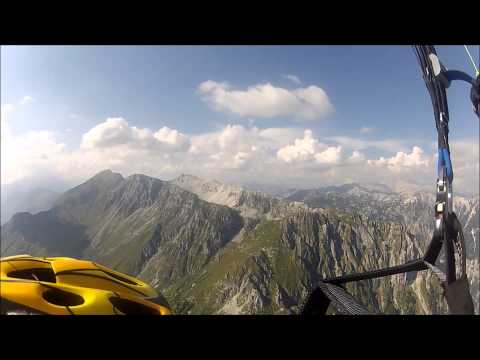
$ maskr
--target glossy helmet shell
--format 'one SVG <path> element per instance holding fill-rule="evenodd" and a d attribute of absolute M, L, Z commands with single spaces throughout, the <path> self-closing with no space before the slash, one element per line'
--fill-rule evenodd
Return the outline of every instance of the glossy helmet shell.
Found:
<path fill-rule="evenodd" d="M 41 314 L 64 315 L 113 315 L 134 314 L 167 315 L 171 314 L 170 308 L 164 297 L 149 285 L 135 278 L 93 262 L 64 257 L 33 257 L 29 255 L 20 255 L 0 258 L 0 313 L 5 314 Z"/>

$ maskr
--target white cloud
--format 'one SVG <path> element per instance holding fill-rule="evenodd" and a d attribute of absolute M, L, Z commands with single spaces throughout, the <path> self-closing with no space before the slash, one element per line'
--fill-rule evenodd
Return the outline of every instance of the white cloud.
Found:
<path fill-rule="evenodd" d="M 302 83 L 298 76 L 291 74 L 286 74 L 288 75 L 283 75 L 283 77 L 298 85 L 301 85 Z"/>
<path fill-rule="evenodd" d="M 265 139 L 269 139 L 269 141 L 274 148 L 279 148 L 294 141 L 295 139 L 300 137 L 304 135 L 304 130 L 300 128 L 267 128 L 259 130 L 260 136 Z"/>
<path fill-rule="evenodd" d="M 96 126 L 83 135 L 82 140 L 82 147 L 88 149 L 107 147 L 125 144 L 133 140 L 133 132 L 126 120 L 119 118 L 108 118 L 106 121 Z"/>
<path fill-rule="evenodd" d="M 366 160 L 366 158 L 364 154 L 359 151 L 355 150 L 352 154 L 348 159 L 349 162 L 353 164 L 361 164 L 365 162 Z"/>
<path fill-rule="evenodd" d="M 271 128 L 263 129 L 235 124 L 230 124 L 214 132 L 193 135 L 181 133 L 177 130 L 163 127 L 158 130 L 139 128 L 131 125 L 124 118 L 109 118 L 85 133 L 80 147 L 72 150 L 60 141 L 54 132 L 39 131 L 16 135 L 2 133 L 2 184 L 46 175 L 71 182 L 81 182 L 107 167 L 128 176 L 133 173 L 142 173 L 164 179 L 172 178 L 182 173 L 188 173 L 207 178 L 215 178 L 221 181 L 239 182 L 252 180 L 288 186 L 305 187 L 339 184 L 349 181 L 381 182 L 390 185 L 400 182 L 434 184 L 436 167 L 434 152 L 425 153 L 419 145 L 394 152 L 385 149 L 383 156 L 368 159 L 362 149 L 317 136 L 310 130 L 291 128 Z M 451 142 L 453 164 L 455 171 L 455 188 L 464 191 L 475 189 L 478 178 L 478 144 L 466 140 L 462 142 Z M 376 140 L 372 143 L 360 144 L 369 148 L 387 140 Z"/>
<path fill-rule="evenodd" d="M 248 160 L 251 158 L 252 154 L 248 152 L 238 152 L 234 157 L 233 167 L 236 168 L 240 168 L 247 164 Z"/>
<path fill-rule="evenodd" d="M 32 97 L 27 95 L 28 96 L 25 96 L 21 99 L 19 103 L 21 104 L 19 105 L 26 105 L 31 103 L 35 101 L 36 100 Z"/>
<path fill-rule="evenodd" d="M 341 145 L 336 147 L 329 147 L 325 150 L 319 153 L 315 154 L 315 159 L 318 163 L 325 164 L 336 164 L 340 162 L 342 155 L 342 149 Z"/>
<path fill-rule="evenodd" d="M 195 136 L 191 137 L 191 146 L 189 152 L 196 160 L 196 166 L 203 164 L 210 169 L 235 169 L 244 168 L 248 165 L 254 168 L 261 168 L 262 164 L 269 161 L 276 145 L 276 140 L 269 131 L 265 132 L 256 127 L 247 128 L 241 125 L 231 125 L 229 124 L 219 131 Z"/>
<path fill-rule="evenodd" d="M 272 128 L 260 129 L 257 127 L 246 127 L 236 124 L 228 124 L 219 131 L 191 136 L 192 145 L 190 149 L 191 153 L 209 153 L 222 151 L 225 152 L 235 153 L 239 151 L 250 151 L 255 147 L 255 151 L 266 150 L 274 150 L 295 139 L 303 134 L 303 130 L 294 128 Z"/>
<path fill-rule="evenodd" d="M 342 146 L 328 146 L 319 142 L 318 139 L 314 138 L 311 130 L 305 130 L 303 139 L 296 138 L 293 145 L 287 145 L 281 148 L 277 152 L 277 158 L 287 163 L 302 163 L 315 162 L 319 164 L 329 164 L 331 165 L 340 163 L 342 159 Z"/>
<path fill-rule="evenodd" d="M 18 136 L 13 136 L 10 132 L 4 139 L 2 133 L 2 178 L 1 180 L 2 184 L 9 183 L 33 176 L 36 176 L 61 166 L 68 160 L 64 158 L 65 144 L 61 143 L 57 141 L 53 132 L 45 131 L 32 131 Z"/>
<path fill-rule="evenodd" d="M 47 175 L 53 178 L 64 179 L 70 181 L 82 181 L 99 171 L 106 168 L 115 169 L 125 174 L 140 172 L 157 176 L 167 171 L 173 171 L 186 165 L 188 161 L 184 161 L 182 154 L 188 151 L 190 144 L 189 138 L 176 130 L 164 127 L 156 131 L 129 126 L 127 121 L 121 118 L 111 118 L 91 129 L 83 135 L 81 146 L 73 150 L 68 150 L 65 144 L 58 140 L 55 133 L 47 131 L 33 131 L 23 134 L 16 135 L 2 131 L 2 184 L 28 179 L 43 178 Z"/>
<path fill-rule="evenodd" d="M 479 179 L 480 171 L 479 167 L 480 161 L 480 148 L 477 138 L 475 142 L 464 140 L 456 140 L 450 141 L 451 159 L 454 170 L 454 188 L 463 191 L 467 191 L 478 194 L 479 192 Z"/>
<path fill-rule="evenodd" d="M 315 155 L 319 150 L 320 145 L 317 139 L 313 138 L 312 131 L 310 130 L 305 130 L 303 139 L 295 139 L 294 144 L 292 145 L 287 145 L 281 148 L 277 152 L 277 157 L 285 162 L 290 163 L 296 161 L 300 161 L 305 162 L 313 159 Z"/>
<path fill-rule="evenodd" d="M 430 167 L 433 163 L 432 157 L 424 156 L 423 150 L 417 146 L 413 146 L 411 153 L 399 152 L 394 156 L 390 158 L 386 158 L 382 157 L 376 160 L 368 160 L 368 165 L 379 166 L 386 166 L 391 170 L 397 172 L 404 170 L 405 168 L 409 168 Z"/>
<path fill-rule="evenodd" d="M 261 118 L 269 118 L 283 116 L 291 116 L 297 119 L 310 120 L 317 120 L 323 118 L 331 113 L 334 109 L 325 91 L 317 86 L 312 86 L 290 90 L 274 86 L 269 83 L 256 85 L 249 87 L 245 90 L 238 90 L 234 89 L 226 82 L 219 83 L 211 80 L 201 83 L 198 89 L 204 101 L 217 111 L 223 111 L 246 117 L 250 116 Z"/>
<path fill-rule="evenodd" d="M 372 127 L 361 127 L 359 131 L 361 134 L 365 134 L 370 133 L 374 131 L 374 128 Z"/>
<path fill-rule="evenodd" d="M 190 141 L 188 137 L 176 130 L 164 127 L 155 132 L 147 128 L 143 129 L 129 126 L 128 122 L 122 118 L 108 118 L 106 121 L 96 126 L 83 135 L 81 147 L 85 149 L 104 148 L 109 148 L 119 146 L 138 147 L 144 149 L 170 151 L 187 151 L 190 145 Z"/>

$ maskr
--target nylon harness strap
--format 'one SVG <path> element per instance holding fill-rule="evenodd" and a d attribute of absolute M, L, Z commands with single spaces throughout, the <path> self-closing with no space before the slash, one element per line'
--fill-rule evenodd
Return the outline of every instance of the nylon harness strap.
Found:
<path fill-rule="evenodd" d="M 432 240 L 425 254 L 424 260 L 427 264 L 439 278 L 445 291 L 445 297 L 451 314 L 473 314 L 474 310 L 466 272 L 466 250 L 462 227 L 456 215 L 453 211 L 453 195 L 452 191 L 453 173 L 453 168 L 450 157 L 450 151 L 448 139 L 448 127 L 449 117 L 446 90 L 452 80 L 464 80 L 472 84 L 472 92 L 475 85 L 473 80 L 466 74 L 456 71 L 447 71 L 440 62 L 433 46 L 414 46 L 422 70 L 425 83 L 430 95 L 433 106 L 438 137 L 438 164 L 437 195 L 435 207 L 435 226 Z M 434 266 L 443 245 L 445 247 L 446 265 L 446 275 Z M 457 250 L 460 262 L 460 277 L 456 279 L 455 256 L 455 250 Z"/>

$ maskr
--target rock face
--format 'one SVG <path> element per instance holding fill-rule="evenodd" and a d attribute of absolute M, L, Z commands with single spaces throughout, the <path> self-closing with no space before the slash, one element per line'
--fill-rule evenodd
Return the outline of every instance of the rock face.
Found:
<path fill-rule="evenodd" d="M 204 265 L 215 253 L 238 233 L 243 225 L 243 220 L 237 212 L 227 207 L 204 202 L 193 194 L 168 183 L 142 175 L 133 175 L 125 179 L 121 175 L 105 171 L 62 195 L 52 209 L 35 215 L 19 214 L 2 228 L 2 256 L 27 252 L 34 255 L 65 255 L 91 259 L 131 274 L 137 274 L 143 271 L 154 274 L 162 274 L 157 278 L 164 284 L 168 284 L 180 277 L 195 271 Z"/>
<path fill-rule="evenodd" d="M 199 274 L 179 282 L 166 291 L 181 312 L 192 313 L 238 313 L 242 314 L 259 313 L 298 313 L 310 292 L 315 288 L 315 284 L 322 278 L 397 265 L 421 256 L 423 249 L 413 234 L 400 224 L 370 221 L 366 218 L 336 211 L 319 210 L 302 210 L 281 220 L 262 220 L 255 229 L 249 232 L 241 244 L 231 243 L 221 250 L 216 258 Z M 423 272 L 398 275 L 378 280 L 364 281 L 349 285 L 348 290 L 373 312 L 397 314 L 420 314 L 445 313 L 447 309 L 440 293 L 440 288 L 430 273 Z"/>
<path fill-rule="evenodd" d="M 35 255 L 64 255 L 91 259 L 146 280 L 165 294 L 177 314 L 290 314 L 299 312 L 308 295 L 321 278 L 397 265 L 421 256 L 431 236 L 432 196 L 428 194 L 406 195 L 393 193 L 380 186 L 365 188 L 354 186 L 295 192 L 285 199 L 187 175 L 168 182 L 142 175 L 125 177 L 105 170 L 82 184 L 64 193 L 50 210 L 34 215 L 23 213 L 16 214 L 2 229 L 2 256 L 24 253 Z M 429 270 L 349 284 L 347 289 L 372 312 L 399 314 L 418 314 L 445 313 L 447 309 L 437 280 Z M 465 227 L 465 232 L 478 239 L 478 199 L 460 199 L 455 210 Z M 468 261 L 472 293 L 478 298 L 478 260 L 472 255 Z M 470 250 L 478 251 L 478 244 L 469 237 Z"/>
<path fill-rule="evenodd" d="M 298 191 L 288 196 L 287 200 L 301 201 L 313 208 L 325 208 L 340 209 L 355 214 L 362 214 L 373 220 L 381 220 L 397 222 L 406 226 L 409 230 L 423 246 L 430 241 L 433 231 L 433 225 L 435 194 L 426 192 L 394 192 L 377 187 L 372 187 L 355 184 L 348 184 L 342 186 Z M 477 314 L 480 310 L 479 274 L 480 270 L 478 260 L 480 256 L 479 242 L 480 230 L 479 197 L 466 198 L 454 194 L 454 210 L 462 224 L 467 248 L 467 271 L 470 281 L 470 286 Z"/>
<path fill-rule="evenodd" d="M 302 205 L 293 201 L 286 201 L 265 193 L 247 190 L 242 187 L 235 185 L 223 184 L 217 181 L 207 181 L 197 177 L 189 175 L 182 175 L 170 182 L 186 190 L 194 193 L 204 200 L 213 203 L 226 206 L 240 211 L 241 215 L 246 218 L 258 219 L 265 216 L 269 218 L 279 218 L 290 212 L 294 211 Z"/>
<path fill-rule="evenodd" d="M 433 225 L 435 194 L 423 192 L 405 193 L 390 192 L 387 188 L 367 186 L 356 184 L 347 184 L 341 186 L 307 190 L 299 190 L 288 196 L 285 200 L 302 202 L 312 208 L 331 208 L 364 215 L 370 219 L 397 222 L 413 227 L 426 226 L 427 230 L 424 241 L 428 240 L 433 230 Z M 467 245 L 467 256 L 471 259 L 478 259 L 479 253 L 478 235 L 479 229 L 479 198 L 466 198 L 454 194 L 454 210 L 463 226 Z"/>

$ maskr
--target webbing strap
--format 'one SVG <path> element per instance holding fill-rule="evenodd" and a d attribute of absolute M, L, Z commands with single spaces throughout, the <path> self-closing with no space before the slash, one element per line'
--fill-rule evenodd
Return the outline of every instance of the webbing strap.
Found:
<path fill-rule="evenodd" d="M 341 287 L 337 285 L 320 282 L 319 287 L 323 292 L 329 299 L 334 307 L 338 312 L 342 314 L 353 315 L 368 315 L 369 313 L 367 309 L 361 304 L 354 299 L 346 290 Z"/>

